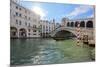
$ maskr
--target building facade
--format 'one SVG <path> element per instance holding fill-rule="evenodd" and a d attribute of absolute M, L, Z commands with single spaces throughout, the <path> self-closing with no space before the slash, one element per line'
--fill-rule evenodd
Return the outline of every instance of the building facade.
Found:
<path fill-rule="evenodd" d="M 55 22 L 53 21 L 44 20 L 40 20 L 41 32 L 41 37 L 50 37 L 49 34 L 51 32 L 55 30 Z"/>
<path fill-rule="evenodd" d="M 32 11 L 28 9 L 25 8 L 19 4 L 15 1 L 11 0 L 10 3 L 10 36 L 13 37 L 19 37 L 17 38 L 25 37 L 40 37 L 39 25 L 40 21 L 39 23 L 40 19 L 40 16 L 36 14 Z"/>

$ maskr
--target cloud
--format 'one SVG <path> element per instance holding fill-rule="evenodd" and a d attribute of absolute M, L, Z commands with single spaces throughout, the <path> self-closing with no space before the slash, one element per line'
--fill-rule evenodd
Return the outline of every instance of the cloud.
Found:
<path fill-rule="evenodd" d="M 72 12 L 67 15 L 67 17 L 69 17 L 73 18 L 79 15 L 83 14 L 87 12 L 94 7 L 90 6 L 78 6 L 80 7 L 76 7 Z"/>
<path fill-rule="evenodd" d="M 93 18 L 94 16 L 94 14 L 92 14 L 87 17 L 89 18 Z"/>
<path fill-rule="evenodd" d="M 36 14 L 40 15 L 41 18 L 47 17 L 46 16 L 48 12 L 45 10 L 37 6 L 35 6 L 32 8 L 32 12 L 33 10 Z"/>

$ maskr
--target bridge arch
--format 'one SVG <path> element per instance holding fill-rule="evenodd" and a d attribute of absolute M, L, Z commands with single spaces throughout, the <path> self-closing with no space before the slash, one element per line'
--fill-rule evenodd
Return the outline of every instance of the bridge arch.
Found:
<path fill-rule="evenodd" d="M 56 32 L 54 36 L 54 37 L 59 38 L 67 38 L 65 39 L 71 38 L 76 36 L 71 32 L 67 30 L 60 30 Z"/>
<path fill-rule="evenodd" d="M 79 22 L 77 20 L 75 23 L 75 26 L 76 28 Z"/>
<path fill-rule="evenodd" d="M 71 27 L 74 27 L 74 22 L 71 22 Z"/>
<path fill-rule="evenodd" d="M 68 27 L 61 27 L 55 30 L 50 33 L 51 37 L 54 37 L 56 33 L 63 31 L 69 32 L 75 36 L 77 36 L 77 34 L 75 30 L 75 29 Z"/>
<path fill-rule="evenodd" d="M 87 20 L 86 27 L 89 28 L 93 28 L 93 21 L 89 20 L 88 22 Z"/>
<path fill-rule="evenodd" d="M 80 27 L 85 27 L 85 21 L 81 21 L 80 23 Z"/>

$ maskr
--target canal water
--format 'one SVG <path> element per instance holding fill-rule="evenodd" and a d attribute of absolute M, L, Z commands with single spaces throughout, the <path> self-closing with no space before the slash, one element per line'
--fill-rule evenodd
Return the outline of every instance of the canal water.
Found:
<path fill-rule="evenodd" d="M 66 63 L 84 62 L 87 62 L 92 61 L 91 58 L 91 50 L 94 48 L 87 46 L 89 45 L 79 44 L 81 45 L 77 46 L 75 40 L 70 39 L 68 40 L 57 41 L 52 39 L 11 39 L 11 56 L 10 54 L 11 58 L 11 65 L 30 65 L 45 64 L 51 64 Z"/>

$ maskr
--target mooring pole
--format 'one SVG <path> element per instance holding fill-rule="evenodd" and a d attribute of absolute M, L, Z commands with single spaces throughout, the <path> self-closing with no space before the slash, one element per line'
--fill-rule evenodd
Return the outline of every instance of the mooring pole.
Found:
<path fill-rule="evenodd" d="M 78 23 L 77 26 L 77 44 L 79 47 L 80 41 L 80 23 Z"/>

